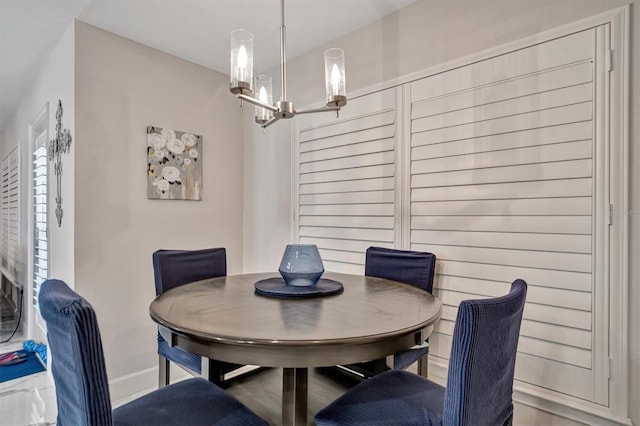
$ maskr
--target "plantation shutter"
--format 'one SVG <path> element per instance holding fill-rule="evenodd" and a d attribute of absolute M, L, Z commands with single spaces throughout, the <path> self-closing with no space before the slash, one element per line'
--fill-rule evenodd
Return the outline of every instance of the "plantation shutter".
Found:
<path fill-rule="evenodd" d="M 430 340 L 432 358 L 447 363 L 457 307 L 462 300 L 505 294 L 514 278 L 523 278 L 530 284 L 520 337 L 516 380 L 603 404 L 607 404 L 605 363 L 607 338 L 595 330 L 593 325 L 605 323 L 604 301 L 597 301 L 595 284 L 604 285 L 602 256 L 596 257 L 606 238 L 604 187 L 604 173 L 594 173 L 602 168 L 605 156 L 596 136 L 596 115 L 600 109 L 594 101 L 603 68 L 595 63 L 604 56 L 597 41 L 602 30 L 591 29 L 422 79 L 411 84 L 411 249 L 435 252 L 438 259 L 436 294 L 443 304 L 443 316 Z"/>
<path fill-rule="evenodd" d="M 329 271 L 362 274 L 364 270 L 364 254 L 368 246 L 393 247 L 396 241 L 395 208 L 396 185 L 395 181 L 396 131 L 396 89 L 389 89 L 348 101 L 348 106 L 341 111 L 339 120 L 333 113 L 307 115 L 298 117 L 299 140 L 297 156 L 298 206 L 295 229 L 299 243 L 318 245 L 325 269 Z"/>
<path fill-rule="evenodd" d="M 6 273 L 8 265 L 8 247 L 9 221 L 10 217 L 9 206 L 9 157 L 7 156 L 2 161 L 2 197 L 0 201 L 0 205 L 2 221 L 1 226 L 1 242 L 0 253 L 2 258 L 1 263 L 4 272 Z"/>
<path fill-rule="evenodd" d="M 20 206 L 19 192 L 20 188 L 19 171 L 19 158 L 17 146 L 2 160 L 2 197 L 1 201 L 2 221 L 2 267 L 5 274 L 11 281 L 16 282 L 16 275 L 19 259 L 19 224 L 20 214 L 19 210 Z"/>
<path fill-rule="evenodd" d="M 33 249 L 32 302 L 34 307 L 38 308 L 38 296 L 41 284 L 48 278 L 48 225 L 47 216 L 48 212 L 47 195 L 48 166 L 47 155 L 46 132 L 42 132 L 36 141 L 34 151 L 32 155 L 32 168 L 33 172 L 32 179 L 32 194 L 33 208 L 32 212 L 33 230 Z"/>

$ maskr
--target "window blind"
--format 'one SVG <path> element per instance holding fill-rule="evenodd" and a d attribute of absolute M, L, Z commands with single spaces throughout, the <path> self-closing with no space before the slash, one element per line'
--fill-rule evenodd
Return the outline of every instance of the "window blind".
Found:
<path fill-rule="evenodd" d="M 330 271 L 363 274 L 364 254 L 368 246 L 394 247 L 395 241 L 395 178 L 396 128 L 395 89 L 389 89 L 349 101 L 349 105 L 338 120 L 330 114 L 307 116 L 301 116 L 298 121 L 299 135 L 299 147 L 297 155 L 298 173 L 298 207 L 296 219 L 296 231 L 299 242 L 318 246 L 326 270 Z"/>
<path fill-rule="evenodd" d="M 2 161 L 2 198 L 0 203 L 2 215 L 2 245 L 1 249 L 2 257 L 2 267 L 4 272 L 11 281 L 16 282 L 16 272 L 18 268 L 19 257 L 20 231 L 20 167 L 18 150 L 16 146 L 10 152 Z"/>
<path fill-rule="evenodd" d="M 295 232 L 299 242 L 317 244 L 329 271 L 363 273 L 364 251 L 370 245 L 434 252 L 438 257 L 434 293 L 443 303 L 442 317 L 430 338 L 430 360 L 445 376 L 457 308 L 462 300 L 504 295 L 515 278 L 524 278 L 529 284 L 516 366 L 516 386 L 559 397 L 566 395 L 606 406 L 609 402 L 609 309 L 607 296 L 612 222 L 607 220 L 613 172 L 609 163 L 612 150 L 606 129 L 609 111 L 608 29 L 606 25 L 567 35 L 437 73 L 393 88 L 359 97 L 343 110 L 352 115 L 337 122 L 333 116 L 321 122 L 299 121 L 297 164 Z M 392 98 L 395 90 L 396 100 L 376 109 L 376 96 Z"/>
<path fill-rule="evenodd" d="M 33 230 L 32 241 L 33 247 L 32 270 L 32 302 L 34 307 L 38 308 L 38 295 L 41 285 L 48 276 L 48 208 L 47 195 L 48 169 L 46 139 L 44 138 L 47 133 L 42 133 L 40 137 L 36 140 L 36 147 L 32 155 L 32 214 Z"/>
<path fill-rule="evenodd" d="M 443 304 L 443 315 L 431 338 L 431 356 L 446 363 L 451 347 L 451 339 L 458 306 L 462 300 L 505 294 L 512 279 L 523 278 L 530 284 L 518 348 L 517 380 L 594 401 L 596 397 L 596 383 L 602 372 L 596 373 L 597 359 L 606 356 L 606 347 L 597 347 L 593 327 L 597 315 L 604 315 L 594 304 L 596 262 L 594 252 L 601 230 L 596 225 L 596 211 L 605 212 L 602 196 L 597 196 L 595 145 L 594 90 L 595 30 L 591 29 L 416 81 L 411 86 L 411 249 L 435 252 L 439 262 L 435 293 Z"/>

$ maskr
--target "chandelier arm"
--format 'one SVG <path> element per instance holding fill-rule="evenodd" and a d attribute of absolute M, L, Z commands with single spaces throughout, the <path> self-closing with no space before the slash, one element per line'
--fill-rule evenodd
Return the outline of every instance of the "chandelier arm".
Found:
<path fill-rule="evenodd" d="M 323 106 L 325 107 L 311 108 L 307 109 L 297 110 L 295 112 L 296 115 L 320 112 L 339 111 L 341 107 L 337 106 Z"/>
<path fill-rule="evenodd" d="M 245 101 L 258 107 L 255 114 L 254 121 L 264 129 L 280 119 L 289 119 L 298 114 L 306 114 L 318 112 L 336 112 L 336 118 L 339 118 L 339 111 L 347 102 L 344 72 L 344 50 L 335 48 L 325 51 L 325 68 L 326 106 L 299 110 L 295 109 L 293 102 L 287 100 L 286 28 L 285 21 L 285 0 L 281 0 L 280 52 L 281 58 L 281 99 L 272 104 L 272 82 L 271 77 L 264 75 L 256 76 L 255 83 L 259 98 L 253 97 L 252 83 L 253 45 L 253 35 L 245 30 L 236 30 L 232 31 L 231 50 L 231 67 L 230 90 L 240 101 L 240 107 Z"/>
<path fill-rule="evenodd" d="M 269 126 L 273 124 L 281 118 L 275 117 L 272 118 L 260 126 L 264 129 L 265 129 Z"/>
<path fill-rule="evenodd" d="M 281 51 L 281 101 L 286 101 L 286 36 L 285 17 L 284 0 L 281 0 L 281 25 L 280 29 Z"/>
<path fill-rule="evenodd" d="M 278 108 L 272 105 L 265 103 L 264 103 L 259 100 L 247 95 L 241 94 L 237 94 L 236 97 L 252 104 L 269 110 L 273 112 L 278 112 L 279 110 Z"/>

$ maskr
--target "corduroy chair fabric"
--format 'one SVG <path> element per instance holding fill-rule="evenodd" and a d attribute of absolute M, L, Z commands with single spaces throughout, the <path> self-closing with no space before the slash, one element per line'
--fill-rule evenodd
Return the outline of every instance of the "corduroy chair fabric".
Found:
<path fill-rule="evenodd" d="M 405 283 L 432 293 L 436 260 L 436 256 L 431 253 L 373 247 L 369 247 L 366 252 L 365 265 L 365 275 L 370 276 L 384 278 Z M 403 369 L 427 355 L 429 350 L 428 345 L 424 347 L 414 348 L 395 354 L 393 366 L 394 369 Z M 427 362 L 425 357 L 422 362 Z"/>
<path fill-rule="evenodd" d="M 174 288 L 188 283 L 227 275 L 226 252 L 225 248 L 209 248 L 197 250 L 157 250 L 152 254 L 156 296 Z M 202 371 L 202 359 L 199 355 L 188 352 L 176 347 L 171 347 L 165 339 L 158 333 L 157 337 L 158 343 L 159 367 L 159 386 L 164 386 L 170 383 L 169 368 L 169 361 L 176 362 L 200 375 Z M 209 360 L 209 371 L 208 380 L 223 386 L 227 384 L 223 375 L 243 366 L 219 361 Z"/>
<path fill-rule="evenodd" d="M 42 284 L 39 294 L 39 305 L 41 314 L 46 323 L 51 357 L 52 373 L 55 383 L 58 412 L 57 425 L 112 425 L 112 416 L 108 380 L 106 372 L 102 344 L 94 311 L 89 303 L 75 294 L 64 282 L 57 280 L 47 280 Z"/>
<path fill-rule="evenodd" d="M 379 247 L 369 247 L 366 252 L 365 259 L 365 276 L 378 277 L 405 283 L 432 293 L 436 258 L 434 254 L 426 252 L 421 252 L 383 248 Z"/>
<path fill-rule="evenodd" d="M 383 373 L 354 387 L 315 416 L 317 426 L 340 425 L 400 425 L 491 426 L 512 425 L 513 407 L 512 398 L 515 362 L 520 328 L 527 289 L 526 283 L 522 280 L 515 280 L 508 295 L 495 298 L 462 301 L 460 305 L 454 330 L 446 389 L 426 379 L 402 370 L 394 370 Z"/>
<path fill-rule="evenodd" d="M 436 257 L 431 253 L 373 247 L 369 247 L 366 252 L 365 263 L 365 276 L 383 278 L 408 284 L 426 291 L 432 294 Z M 428 342 L 422 345 L 393 355 L 393 369 L 404 369 L 415 362 L 420 361 L 419 372 L 423 372 L 426 377 L 426 357 L 429 351 Z M 363 375 L 367 378 L 372 377 L 388 369 L 385 359 L 381 359 L 345 366 L 347 370 L 352 370 L 359 374 Z"/>
<path fill-rule="evenodd" d="M 212 383 L 200 378 L 188 380 L 160 389 L 119 407 L 112 411 L 100 332 L 95 313 L 91 305 L 60 280 L 47 280 L 42 284 L 39 296 L 40 310 L 46 323 L 51 357 L 52 372 L 55 384 L 58 409 L 57 425 L 61 426 L 190 425 L 265 425 L 268 424 L 230 395 Z"/>
<path fill-rule="evenodd" d="M 157 250 L 152 255 L 154 271 L 155 288 L 157 296 L 171 289 L 188 283 L 227 275 L 226 249 L 221 247 L 196 250 Z"/>

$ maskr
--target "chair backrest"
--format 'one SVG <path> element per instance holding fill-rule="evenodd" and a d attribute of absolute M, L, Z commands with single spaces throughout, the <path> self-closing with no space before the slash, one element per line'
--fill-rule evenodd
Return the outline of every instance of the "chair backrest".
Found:
<path fill-rule="evenodd" d="M 39 304 L 41 313 L 46 323 L 51 355 L 52 372 L 55 383 L 58 412 L 57 425 L 99 426 L 112 424 L 112 416 L 108 382 L 100 333 L 94 311 L 91 305 L 67 286 L 62 280 L 47 280 L 42 284 L 39 294 Z"/>
<path fill-rule="evenodd" d="M 433 253 L 391 249 L 378 247 L 369 247 L 366 252 L 365 267 L 365 275 L 375 277 L 384 278 L 409 284 L 422 289 L 432 294 L 436 257 Z"/>
<path fill-rule="evenodd" d="M 513 410 L 512 396 L 516 355 L 520 328 L 527 290 L 527 283 L 519 279 L 512 283 L 510 292 L 506 295 L 496 298 L 462 301 L 459 308 L 453 335 L 453 342 L 450 356 L 443 419 L 444 425 L 490 425 L 497 426 L 511 423 Z"/>
<path fill-rule="evenodd" d="M 222 276 L 226 276 L 227 272 L 226 256 L 226 252 L 225 248 L 209 248 L 211 249 L 191 250 L 158 250 L 153 253 L 153 262 L 156 296 L 175 287 L 191 282 Z"/>

